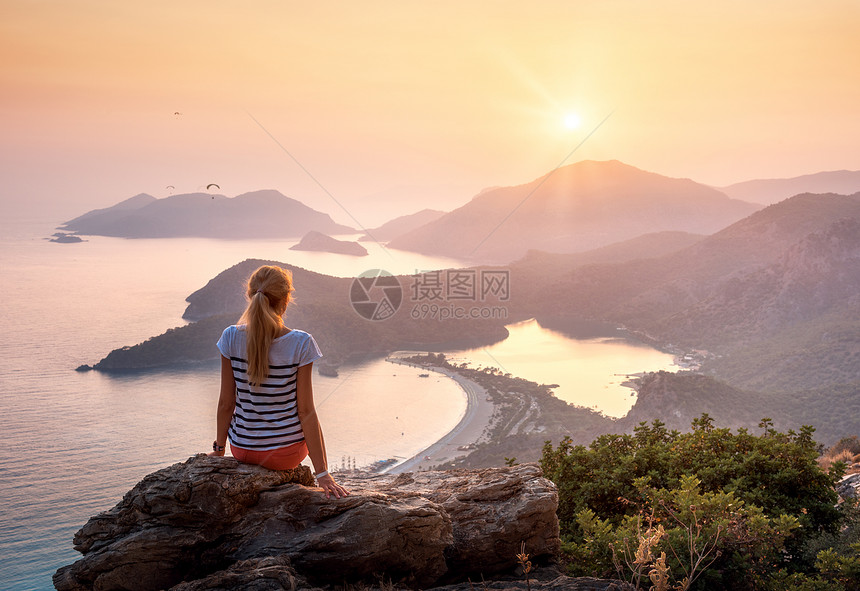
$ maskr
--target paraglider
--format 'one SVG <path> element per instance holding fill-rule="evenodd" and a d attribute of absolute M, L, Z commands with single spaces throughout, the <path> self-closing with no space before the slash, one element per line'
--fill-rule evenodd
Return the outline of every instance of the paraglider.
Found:
<path fill-rule="evenodd" d="M 213 187 L 214 187 L 220 190 L 220 186 L 214 183 L 209 183 L 211 184 L 207 185 L 206 189 L 209 190 Z"/>

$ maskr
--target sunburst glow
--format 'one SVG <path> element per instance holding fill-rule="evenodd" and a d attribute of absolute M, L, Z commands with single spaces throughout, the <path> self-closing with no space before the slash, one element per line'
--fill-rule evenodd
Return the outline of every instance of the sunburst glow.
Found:
<path fill-rule="evenodd" d="M 569 130 L 573 130 L 579 128 L 581 124 L 581 120 L 580 116 L 576 113 L 567 113 L 563 119 L 563 124 L 565 128 Z"/>

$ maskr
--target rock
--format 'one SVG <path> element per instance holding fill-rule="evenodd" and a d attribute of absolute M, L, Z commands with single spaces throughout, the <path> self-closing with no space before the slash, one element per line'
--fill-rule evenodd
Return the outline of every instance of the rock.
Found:
<path fill-rule="evenodd" d="M 556 513 L 558 497 L 555 485 L 542 477 L 539 467 L 534 464 L 523 464 L 510 468 L 499 468 L 406 473 L 395 476 L 379 476 L 369 479 L 376 491 L 388 494 L 405 494 L 420 495 L 440 505 L 452 521 L 454 544 L 446 550 L 448 568 L 455 576 L 493 574 L 510 570 L 523 542 L 527 553 L 535 560 L 556 555 L 560 548 L 558 519 Z M 360 489 L 362 481 L 345 480 L 353 488 Z"/>
<path fill-rule="evenodd" d="M 214 573 L 204 578 L 189 582 L 181 583 L 171 588 L 170 591 L 206 591 L 210 590 L 229 591 L 293 591 L 299 589 L 313 589 L 305 580 L 298 576 L 291 566 L 288 558 L 284 555 L 276 557 L 268 557 L 243 561 L 238 562 L 228 569 Z"/>
<path fill-rule="evenodd" d="M 304 589 L 308 586 L 383 579 L 425 589 L 436 583 L 457 582 L 472 574 L 482 577 L 514 569 L 516 556 L 523 541 L 532 560 L 553 557 L 558 550 L 557 491 L 534 465 L 471 471 L 436 472 L 340 479 L 351 491 L 350 497 L 328 500 L 314 484 L 307 467 L 281 472 L 239 463 L 233 459 L 200 455 L 147 476 L 112 509 L 93 518 L 74 536 L 75 546 L 85 557 L 57 571 L 53 581 L 58 590 L 161 589 Z"/>
<path fill-rule="evenodd" d="M 227 566 L 218 551 L 220 544 L 227 543 L 230 530 L 259 501 L 260 495 L 281 485 L 303 488 L 296 483 L 313 484 L 313 478 L 308 468 L 300 467 L 292 471 L 271 471 L 255 466 L 242 464 L 231 458 L 220 458 L 198 455 L 181 464 L 177 464 L 148 475 L 139 483 L 112 509 L 94 517 L 74 536 L 75 549 L 84 554 L 84 558 L 69 566 L 60 568 L 53 578 L 56 589 L 163 589 L 182 581 L 186 576 L 197 573 L 206 574 Z"/>
<path fill-rule="evenodd" d="M 856 473 L 845 475 L 836 486 L 837 492 L 842 499 L 856 498 L 860 497 L 860 473 Z"/>
<path fill-rule="evenodd" d="M 367 256 L 368 252 L 365 248 L 356 242 L 339 240 L 317 231 L 310 231 L 301 238 L 300 242 L 290 248 L 290 250 L 316 251 L 355 256 Z"/>

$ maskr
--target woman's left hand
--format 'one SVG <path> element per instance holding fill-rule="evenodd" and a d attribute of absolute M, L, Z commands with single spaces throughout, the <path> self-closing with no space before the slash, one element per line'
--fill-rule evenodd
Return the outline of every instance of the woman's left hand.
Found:
<path fill-rule="evenodd" d="M 320 488 L 322 488 L 326 494 L 326 497 L 330 499 L 332 494 L 337 498 L 348 496 L 349 492 L 341 486 L 336 483 L 330 474 L 327 474 L 316 479 Z"/>
<path fill-rule="evenodd" d="M 225 455 L 225 451 L 212 451 L 207 454 L 208 456 L 213 457 L 222 457 Z"/>

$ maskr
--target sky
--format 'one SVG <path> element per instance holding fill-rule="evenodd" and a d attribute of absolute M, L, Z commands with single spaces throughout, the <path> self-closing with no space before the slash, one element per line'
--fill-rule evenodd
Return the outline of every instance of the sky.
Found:
<path fill-rule="evenodd" d="M 252 190 L 274 188 L 346 223 L 368 227 L 424 207 L 452 210 L 486 187 L 524 184 L 563 164 L 586 160 L 617 160 L 653 172 L 719 186 L 757 178 L 784 178 L 828 170 L 860 170 L 860 1 L 726 0 L 719 2 L 611 0 L 328 2 L 186 0 L 135 2 L 91 0 L 38 1 L 0 0 L 0 210 L 6 215 L 52 212 L 60 221 L 144 192 L 158 197 L 198 191 L 215 182 L 230 197 Z"/>

